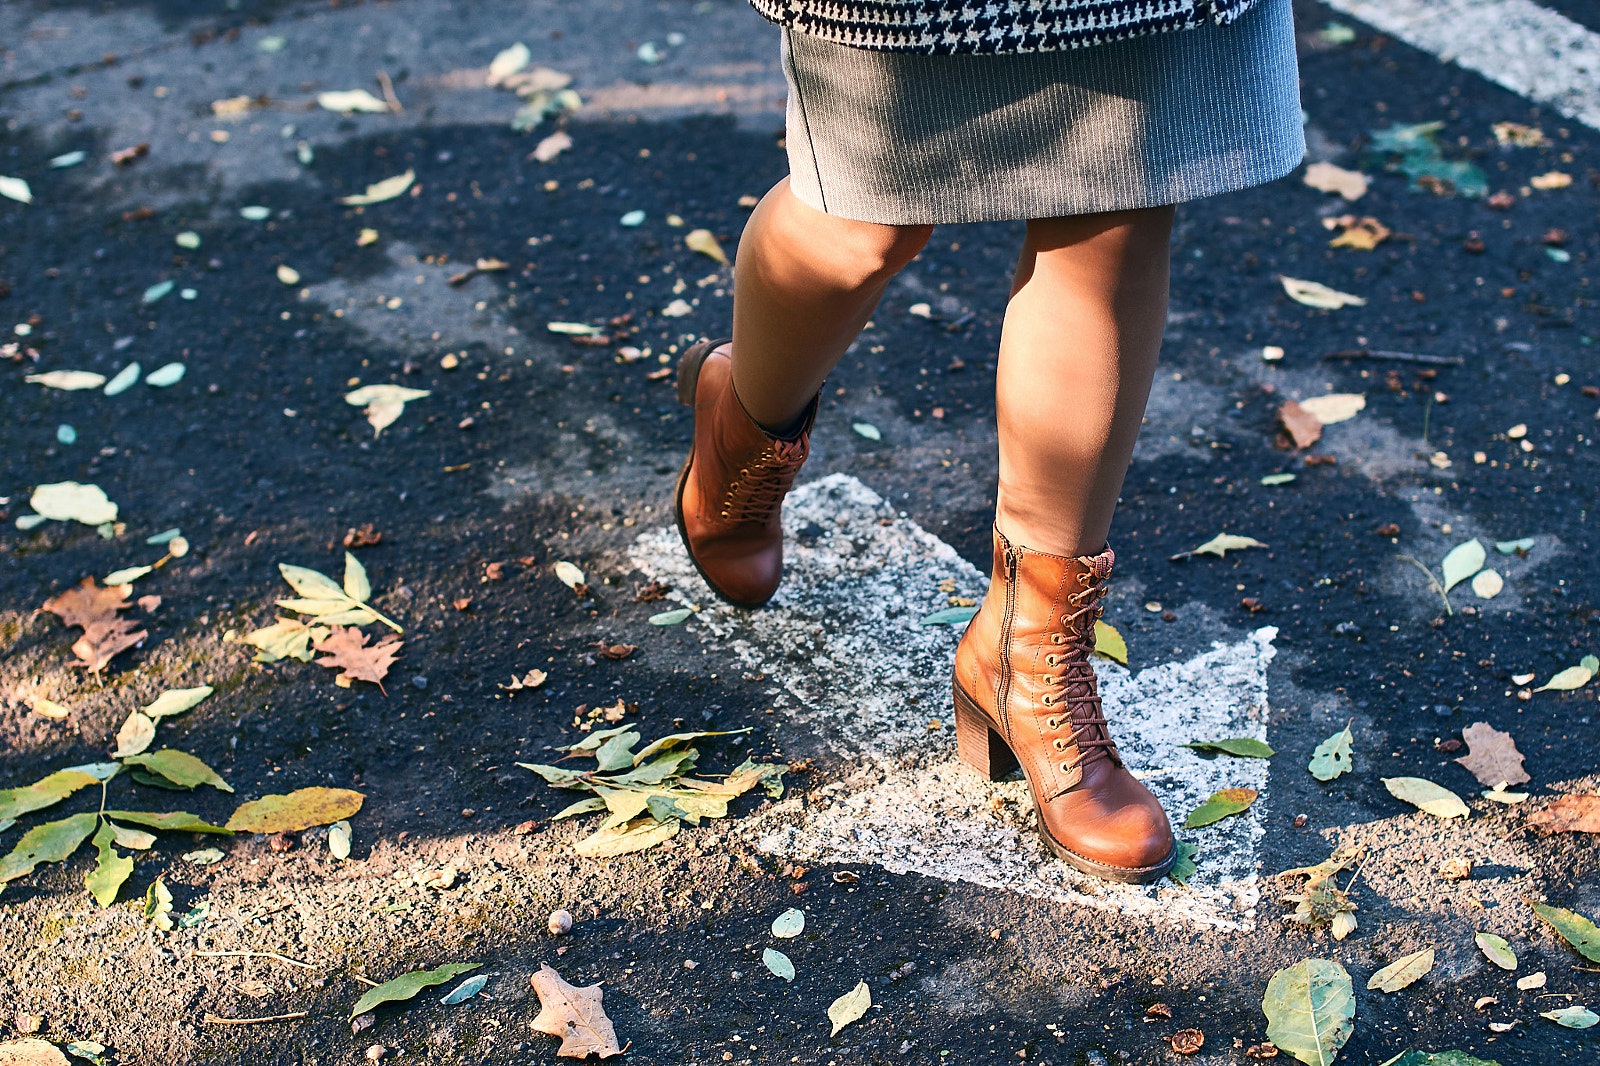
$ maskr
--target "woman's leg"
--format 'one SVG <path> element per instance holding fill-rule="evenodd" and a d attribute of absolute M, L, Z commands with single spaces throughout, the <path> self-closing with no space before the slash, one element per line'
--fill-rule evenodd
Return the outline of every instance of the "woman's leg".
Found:
<path fill-rule="evenodd" d="M 1174 208 L 1159 208 L 1030 221 L 1004 322 L 998 364 L 996 397 L 1000 462 L 997 525 L 1008 541 L 1069 558 L 1096 554 L 1105 546 L 1112 516 L 1137 437 L 1156 364 L 1167 311 L 1170 234 Z"/>
<path fill-rule="evenodd" d="M 747 412 L 759 425 L 779 433 L 794 426 L 829 373 L 872 314 L 889 280 L 924 247 L 932 226 L 889 226 L 851 220 L 823 213 L 797 199 L 785 178 L 766 195 L 753 213 L 740 239 L 735 269 L 735 295 L 732 357 L 734 389 Z"/>

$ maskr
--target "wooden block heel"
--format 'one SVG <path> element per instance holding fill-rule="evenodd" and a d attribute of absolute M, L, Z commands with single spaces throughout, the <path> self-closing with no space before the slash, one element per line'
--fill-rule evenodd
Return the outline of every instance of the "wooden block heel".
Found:
<path fill-rule="evenodd" d="M 999 780 L 1016 770 L 1019 764 L 1007 743 L 991 726 L 987 719 L 957 683 L 953 688 L 954 719 L 960 760 L 990 781 Z"/>

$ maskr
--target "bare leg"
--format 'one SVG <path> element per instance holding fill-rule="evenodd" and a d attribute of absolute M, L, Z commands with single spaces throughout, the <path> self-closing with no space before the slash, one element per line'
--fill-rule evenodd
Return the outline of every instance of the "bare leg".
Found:
<path fill-rule="evenodd" d="M 769 431 L 781 432 L 794 424 L 871 315 L 891 277 L 920 251 L 932 230 L 932 226 L 888 226 L 845 219 L 810 208 L 793 195 L 785 178 L 764 197 L 748 222 L 739 243 L 735 274 L 736 287 L 732 354 L 734 388 L 747 413 Z"/>
<path fill-rule="evenodd" d="M 1030 221 L 1002 331 L 996 393 L 1000 465 L 996 524 L 1009 540 L 1052 555 L 1093 555 L 1105 546 L 1115 505 L 1133 452 L 1156 365 L 1167 309 L 1170 234 L 1174 208 L 1160 208 Z"/>

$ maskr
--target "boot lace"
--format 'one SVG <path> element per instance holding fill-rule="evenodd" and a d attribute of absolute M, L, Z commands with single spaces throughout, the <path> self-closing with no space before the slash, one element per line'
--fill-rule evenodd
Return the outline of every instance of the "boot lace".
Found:
<path fill-rule="evenodd" d="M 1060 764 L 1061 772 L 1066 773 L 1095 758 L 1104 756 L 1120 763 L 1114 741 L 1109 735 L 1091 657 L 1094 647 L 1094 625 L 1104 609 L 1100 601 L 1106 593 L 1105 583 L 1091 574 L 1083 574 L 1078 577 L 1083 590 L 1068 595 L 1068 601 L 1076 610 L 1063 616 L 1063 631 L 1050 633 L 1050 644 L 1064 650 L 1047 654 L 1044 661 L 1048 668 L 1060 668 L 1060 672 L 1042 676 L 1041 681 L 1052 689 L 1041 696 L 1040 703 L 1047 708 L 1065 707 L 1064 713 L 1055 713 L 1046 719 L 1047 729 L 1054 732 L 1070 726 L 1070 737 L 1058 736 L 1051 741 L 1056 752 L 1064 754 L 1070 747 L 1076 746 L 1076 757 Z"/>
<path fill-rule="evenodd" d="M 794 440 L 775 440 L 739 471 L 729 485 L 720 513 L 723 519 L 735 522 L 767 522 L 780 506 L 807 457 L 807 446 L 805 437 Z"/>

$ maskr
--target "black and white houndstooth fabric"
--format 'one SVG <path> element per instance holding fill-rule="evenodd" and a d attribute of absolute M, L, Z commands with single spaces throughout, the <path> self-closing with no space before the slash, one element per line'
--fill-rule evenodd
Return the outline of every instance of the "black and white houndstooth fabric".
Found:
<path fill-rule="evenodd" d="M 935 54 L 998 54 L 1054 51 L 1094 45 L 1157 32 L 1191 28 L 1207 22 L 1231 23 L 1257 0 L 750 0 L 757 11 L 773 22 L 841 45 L 875 51 Z"/>

